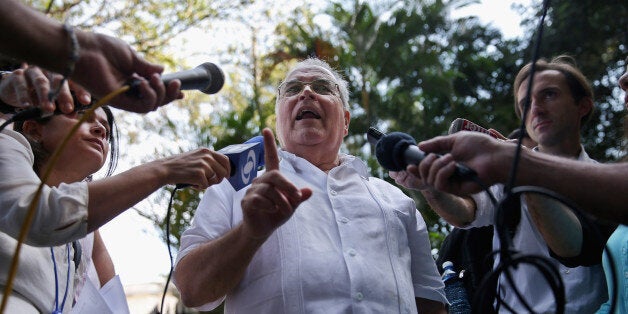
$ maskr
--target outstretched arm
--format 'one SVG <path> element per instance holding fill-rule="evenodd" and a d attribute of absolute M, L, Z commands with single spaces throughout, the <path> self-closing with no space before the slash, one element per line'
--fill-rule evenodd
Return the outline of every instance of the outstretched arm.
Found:
<path fill-rule="evenodd" d="M 113 106 L 125 110 L 142 113 L 154 110 L 160 106 L 184 96 L 180 91 L 180 81 L 174 80 L 165 87 L 160 78 L 163 67 L 149 62 L 140 57 L 129 45 L 119 39 L 97 33 L 75 30 L 79 48 L 79 57 L 71 78 L 91 92 L 96 98 L 101 98 L 121 87 L 132 78 L 138 79 L 141 98 L 126 95 L 118 96 L 111 102 Z M 61 23 L 15 0 L 4 0 L 0 16 L 0 30 L 1 53 L 37 65 L 57 73 L 63 73 L 67 71 L 72 50 L 71 39 Z"/>
<path fill-rule="evenodd" d="M 396 183 L 408 188 L 419 190 L 424 196 L 429 205 L 435 212 L 449 223 L 458 227 L 463 227 L 471 223 L 475 218 L 475 213 L 476 209 L 475 202 L 470 198 L 439 191 L 429 184 L 430 175 L 434 176 L 440 171 L 443 164 L 443 160 L 439 160 L 434 154 L 430 154 L 423 160 L 419 166 L 415 165 L 409 165 L 405 171 L 389 173 Z"/>
<path fill-rule="evenodd" d="M 625 205 L 628 201 L 628 163 L 602 164 L 589 163 L 533 152 L 527 149 L 522 149 L 520 162 L 517 170 L 516 185 L 529 185 L 547 188 L 576 202 L 580 208 L 598 217 L 620 223 L 628 223 L 628 212 Z M 449 180 L 453 173 L 456 162 L 462 163 L 476 171 L 483 182 L 488 185 L 496 183 L 507 183 L 515 153 L 515 144 L 496 140 L 479 133 L 462 132 L 451 135 L 438 137 L 419 143 L 419 147 L 425 152 L 448 152 L 443 156 L 448 165 L 433 178 L 436 189 L 460 195 L 465 195 L 480 191 L 480 187 L 475 183 Z"/>
<path fill-rule="evenodd" d="M 204 189 L 219 182 L 224 178 L 229 176 L 230 167 L 228 157 L 206 148 L 201 148 L 193 151 L 153 161 L 133 168 L 120 174 L 88 183 L 89 198 L 88 209 L 88 232 L 93 231 L 145 198 L 164 185 L 183 183 L 189 184 L 198 189 Z"/>

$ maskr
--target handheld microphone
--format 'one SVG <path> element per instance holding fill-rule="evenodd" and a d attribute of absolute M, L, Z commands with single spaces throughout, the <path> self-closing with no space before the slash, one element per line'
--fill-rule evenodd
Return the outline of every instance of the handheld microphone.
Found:
<path fill-rule="evenodd" d="M 198 90 L 207 94 L 213 94 L 218 92 L 224 85 L 224 75 L 222 70 L 216 65 L 207 61 L 193 69 L 176 72 L 162 75 L 162 82 L 166 85 L 173 80 L 177 79 L 181 81 L 181 90 Z"/>
<path fill-rule="evenodd" d="M 210 62 L 206 62 L 192 69 L 161 75 L 162 82 L 166 85 L 173 80 L 177 79 L 181 81 L 181 90 L 198 90 L 207 94 L 213 94 L 218 92 L 224 85 L 224 73 L 218 66 Z M 140 97 L 139 90 L 139 80 L 133 79 L 127 84 L 131 87 L 126 93 L 131 96 Z"/>
<path fill-rule="evenodd" d="M 426 157 L 425 153 L 419 149 L 413 137 L 405 133 L 399 132 L 393 132 L 383 135 L 376 143 L 376 156 L 379 163 L 386 169 L 390 171 L 404 171 L 408 165 L 412 164 L 419 165 L 422 160 Z M 461 164 L 457 164 L 454 176 L 466 180 L 471 179 L 477 176 L 475 171 Z"/>
<path fill-rule="evenodd" d="M 448 134 L 452 134 L 461 131 L 471 131 L 484 133 L 489 135 L 497 139 L 503 139 L 504 137 L 496 131 L 489 130 L 481 126 L 466 119 L 462 118 L 456 118 L 452 123 L 448 131 Z"/>
<path fill-rule="evenodd" d="M 162 81 L 166 85 L 173 80 L 178 79 L 181 81 L 181 90 L 198 90 L 207 94 L 213 94 L 218 92 L 224 85 L 224 75 L 221 69 L 216 65 L 207 61 L 193 69 L 162 75 Z M 16 108 L 7 104 L 0 103 L 0 112 L 7 114 L 13 114 L 12 119 L 13 122 L 42 118 L 45 115 L 39 107 L 33 107 L 22 110 L 16 110 Z M 130 87 L 128 94 L 139 96 L 138 85 L 140 80 L 133 80 L 129 83 Z M 60 110 L 56 110 L 53 114 L 61 114 Z M 75 100 L 75 106 L 79 103 Z"/>
<path fill-rule="evenodd" d="M 258 167 L 264 165 L 264 151 L 263 136 L 256 136 L 242 144 L 236 144 L 227 146 L 217 151 L 229 157 L 231 169 L 230 177 L 228 180 L 234 189 L 238 191 L 249 184 L 257 175 Z"/>
<path fill-rule="evenodd" d="M 371 146 L 376 146 L 378 141 L 384 136 L 384 133 L 377 129 L 373 127 L 370 127 L 367 132 L 367 139 Z"/>
<path fill-rule="evenodd" d="M 227 156 L 229 159 L 231 171 L 228 180 L 234 189 L 238 191 L 249 184 L 257 175 L 258 168 L 262 167 L 264 164 L 264 151 L 263 136 L 256 136 L 241 144 L 237 144 L 229 145 L 217 151 Z M 178 188 L 184 188 L 190 186 L 190 184 L 179 183 L 175 186 Z"/>
<path fill-rule="evenodd" d="M 264 152 L 265 154 L 263 137 L 262 135 L 258 135 L 244 142 L 244 144 L 255 143 L 260 143 L 261 145 L 261 149 L 257 151 L 257 168 L 259 169 L 261 168 L 265 165 Z"/>

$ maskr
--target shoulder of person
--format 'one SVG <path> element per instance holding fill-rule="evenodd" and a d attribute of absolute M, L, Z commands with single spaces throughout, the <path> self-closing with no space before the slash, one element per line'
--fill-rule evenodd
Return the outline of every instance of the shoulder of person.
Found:
<path fill-rule="evenodd" d="M 14 151 L 19 150 L 24 151 L 28 151 L 32 159 L 34 158 L 33 155 L 30 143 L 28 141 L 21 133 L 14 131 L 10 129 L 4 129 L 0 134 L 0 150 L 5 151 Z"/>

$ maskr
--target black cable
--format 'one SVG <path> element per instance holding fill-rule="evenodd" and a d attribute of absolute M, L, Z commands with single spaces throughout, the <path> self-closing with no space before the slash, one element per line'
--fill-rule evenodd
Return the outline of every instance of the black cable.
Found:
<path fill-rule="evenodd" d="M 528 83 L 522 113 L 520 129 L 515 154 L 512 165 L 508 183 L 506 186 L 506 195 L 510 194 L 511 190 L 515 183 L 517 167 L 519 163 L 522 146 L 522 142 L 526 128 L 525 123 L 530 106 L 533 83 L 536 70 L 536 63 L 540 56 L 540 45 L 543 35 L 544 23 L 550 3 L 550 0 L 544 0 L 543 5 L 543 12 L 538 27 L 537 38 L 534 47 L 532 58 L 531 67 L 528 79 Z"/>
<path fill-rule="evenodd" d="M 543 12 L 538 28 L 537 37 L 534 47 L 530 73 L 529 74 L 528 83 L 520 127 L 521 131 L 518 138 L 515 154 L 510 172 L 509 180 L 504 189 L 505 198 L 498 204 L 493 196 L 491 200 L 496 208 L 495 217 L 495 227 L 500 243 L 500 248 L 499 252 L 500 260 L 496 268 L 490 273 L 487 280 L 483 280 L 480 288 L 486 288 L 488 284 L 493 282 L 498 283 L 501 273 L 505 271 L 505 278 L 512 287 L 518 299 L 528 311 L 533 312 L 531 307 L 515 286 L 508 267 L 516 267 L 519 263 L 528 262 L 538 268 L 547 280 L 556 298 L 558 313 L 564 312 L 564 288 L 559 273 L 546 258 L 538 256 L 520 256 L 512 250 L 513 245 L 510 231 L 515 230 L 520 218 L 519 197 L 514 197 L 518 194 L 513 194 L 512 188 L 516 181 L 516 174 L 522 148 L 522 141 L 525 128 L 525 123 L 530 104 L 531 94 L 535 72 L 535 66 L 540 54 L 540 44 L 543 36 L 543 28 L 550 1 L 545 0 L 543 4 Z M 496 290 L 497 308 L 503 304 L 508 311 L 515 312 L 501 300 L 500 292 Z M 483 293 L 478 293 L 474 302 L 474 308 L 480 308 L 475 305 L 478 298 Z M 510 219 L 514 216 L 514 220 Z"/>
<path fill-rule="evenodd" d="M 0 126 L 0 132 L 6 128 L 6 126 L 7 126 L 14 122 L 23 121 L 31 119 L 35 119 L 43 117 L 43 111 L 38 107 L 33 107 L 18 112 L 14 114 L 1 125 Z"/>
<path fill-rule="evenodd" d="M 183 187 L 178 185 L 172 190 L 171 194 L 168 207 L 167 209 L 167 213 L 165 218 L 166 240 L 168 251 L 170 263 L 170 269 L 167 278 L 162 297 L 161 302 L 160 309 L 159 313 L 162 314 L 168 287 L 174 268 L 173 258 L 171 249 L 170 236 L 170 222 L 172 210 L 172 205 L 176 191 Z"/>
<path fill-rule="evenodd" d="M 510 278 L 509 269 L 525 263 L 536 267 L 546 280 L 554 295 L 557 304 L 556 313 L 564 313 L 565 309 L 565 302 L 566 298 L 564 285 L 562 279 L 552 263 L 548 258 L 536 255 L 523 255 L 509 248 L 502 249 L 494 251 L 490 255 L 501 254 L 509 259 L 506 263 L 502 258 L 496 268 L 483 278 L 473 301 L 473 307 L 474 313 L 485 313 L 492 310 L 493 301 L 497 299 L 497 307 L 503 306 L 511 312 L 515 312 L 508 304 L 504 303 L 498 291 L 494 299 L 490 293 L 481 293 L 491 287 L 496 287 L 500 276 L 504 273 L 515 294 L 521 299 L 520 293 Z M 520 186 L 512 189 L 512 195 L 518 202 L 522 193 L 532 193 L 544 195 L 560 202 L 571 209 L 579 218 L 582 223 L 590 224 L 594 227 L 589 230 L 598 231 L 593 233 L 599 242 L 605 242 L 602 235 L 593 223 L 578 207 L 574 202 L 553 191 L 543 188 L 535 186 Z M 614 293 L 611 301 L 611 314 L 614 310 L 618 299 L 616 272 L 610 249 L 605 245 L 604 253 L 608 255 L 612 280 L 611 287 L 612 285 Z M 525 300 L 522 303 L 527 307 Z"/>

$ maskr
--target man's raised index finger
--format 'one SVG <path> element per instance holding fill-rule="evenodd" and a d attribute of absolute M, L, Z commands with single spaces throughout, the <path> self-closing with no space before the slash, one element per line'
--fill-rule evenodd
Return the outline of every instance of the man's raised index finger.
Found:
<path fill-rule="evenodd" d="M 264 128 L 262 132 L 264 139 L 264 158 L 265 166 L 267 171 L 279 169 L 279 159 L 277 151 L 277 147 L 275 142 L 275 138 L 273 132 L 268 128 Z"/>

